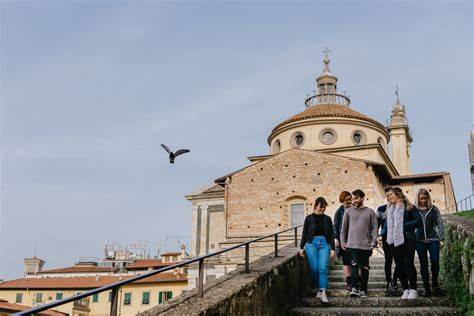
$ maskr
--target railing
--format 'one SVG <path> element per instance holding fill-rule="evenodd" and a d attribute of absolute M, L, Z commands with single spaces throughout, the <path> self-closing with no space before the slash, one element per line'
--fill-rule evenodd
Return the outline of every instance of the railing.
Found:
<path fill-rule="evenodd" d="M 463 199 L 448 207 L 441 211 L 442 214 L 448 214 L 457 212 L 470 210 L 473 209 L 474 203 L 474 195 L 471 195 Z"/>
<path fill-rule="evenodd" d="M 306 106 L 308 107 L 313 105 L 322 104 L 337 104 L 349 106 L 350 102 L 350 98 L 346 96 L 341 94 L 335 93 L 328 93 L 326 94 L 317 94 L 307 98 L 305 101 Z"/>
<path fill-rule="evenodd" d="M 216 252 L 178 263 L 174 265 L 154 270 L 150 272 L 138 275 L 134 277 L 104 286 L 79 294 L 53 302 L 35 307 L 15 314 L 13 315 L 31 315 L 53 308 L 72 302 L 84 299 L 95 294 L 111 290 L 111 297 L 110 316 L 117 316 L 119 289 L 123 286 L 148 277 L 194 263 L 198 262 L 198 266 L 199 270 L 198 275 L 197 297 L 202 298 L 204 294 L 204 260 L 236 249 L 241 247 L 245 247 L 245 260 L 244 269 L 245 273 L 250 273 L 250 244 L 269 238 L 273 237 L 274 243 L 274 256 L 278 258 L 278 235 L 294 230 L 294 244 L 296 248 L 298 245 L 298 228 L 303 226 L 299 225 L 294 227 L 275 233 L 256 238 Z"/>

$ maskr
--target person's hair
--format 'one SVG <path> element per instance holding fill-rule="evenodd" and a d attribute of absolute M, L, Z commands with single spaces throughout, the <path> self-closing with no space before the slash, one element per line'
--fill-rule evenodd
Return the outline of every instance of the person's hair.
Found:
<path fill-rule="evenodd" d="M 318 197 L 315 201 L 314 206 L 314 208 L 315 210 L 318 205 L 321 207 L 327 207 L 328 204 L 325 198 L 321 197 Z"/>
<path fill-rule="evenodd" d="M 414 205 L 418 208 L 420 207 L 419 202 L 419 198 L 420 194 L 423 194 L 427 196 L 428 197 L 427 202 L 427 208 L 431 208 L 433 204 L 432 201 L 431 195 L 430 195 L 429 191 L 423 188 L 420 188 L 417 193 L 416 196 Z"/>
<path fill-rule="evenodd" d="M 355 189 L 352 193 L 353 196 L 357 196 L 358 197 L 363 198 L 365 197 L 365 193 L 362 190 L 358 189 L 356 191 Z"/>
<path fill-rule="evenodd" d="M 413 205 L 404 194 L 402 190 L 398 187 L 394 187 L 390 189 L 390 191 L 401 199 L 404 205 L 406 210 L 410 210 L 410 212 L 413 208 Z"/>
<path fill-rule="evenodd" d="M 351 196 L 351 193 L 348 191 L 342 191 L 339 196 L 339 200 L 342 204 L 348 196 Z"/>
<path fill-rule="evenodd" d="M 393 187 L 386 187 L 384 190 L 385 193 L 389 192 L 392 188 Z"/>

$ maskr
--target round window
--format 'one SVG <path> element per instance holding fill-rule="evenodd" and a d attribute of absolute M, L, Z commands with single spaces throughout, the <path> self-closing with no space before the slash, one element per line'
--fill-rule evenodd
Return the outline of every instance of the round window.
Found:
<path fill-rule="evenodd" d="M 356 132 L 355 134 L 354 132 L 353 139 L 356 144 L 360 144 L 362 140 L 362 137 L 360 133 Z"/>
<path fill-rule="evenodd" d="M 273 152 L 274 154 L 278 154 L 279 153 L 281 149 L 281 145 L 279 140 L 276 140 L 273 145 Z"/>
<path fill-rule="evenodd" d="M 297 132 L 293 134 L 291 138 L 291 144 L 293 148 L 301 147 L 303 144 L 305 140 L 304 136 L 301 132 Z"/>
<path fill-rule="evenodd" d="M 303 136 L 299 134 L 299 136 L 298 134 L 295 138 L 295 143 L 299 146 L 301 146 L 303 142 Z"/>
<path fill-rule="evenodd" d="M 360 131 L 355 131 L 352 135 L 352 139 L 354 143 L 354 144 L 358 145 L 365 144 L 366 142 L 366 137 L 364 133 Z"/>
<path fill-rule="evenodd" d="M 324 144 L 329 145 L 333 144 L 336 140 L 336 134 L 335 130 L 331 129 L 327 128 L 329 129 L 325 129 L 320 132 L 319 137 L 320 141 Z"/>

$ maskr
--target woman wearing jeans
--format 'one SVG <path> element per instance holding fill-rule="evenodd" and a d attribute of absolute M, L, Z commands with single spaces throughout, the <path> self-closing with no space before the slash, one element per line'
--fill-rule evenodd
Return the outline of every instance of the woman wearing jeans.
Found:
<path fill-rule="evenodd" d="M 439 210 L 432 202 L 429 192 L 425 189 L 420 189 L 416 196 L 415 205 L 420 211 L 422 218 L 422 225 L 417 230 L 417 244 L 416 248 L 420 263 L 421 274 L 425 290 L 425 296 L 431 296 L 431 291 L 429 279 L 428 262 L 428 252 L 431 266 L 432 284 L 431 284 L 436 295 L 443 295 L 444 291 L 439 287 L 438 280 L 439 269 L 440 247 L 442 247 L 444 242 L 444 225 L 442 217 Z"/>
<path fill-rule="evenodd" d="M 408 200 L 400 188 L 395 187 L 390 189 L 388 196 L 389 203 L 391 204 L 387 212 L 387 243 L 394 246 L 393 253 L 399 276 L 404 291 L 401 298 L 410 300 L 418 298 L 417 285 L 417 275 L 414 260 L 416 244 L 416 238 L 415 229 L 421 225 L 421 216 L 419 212 Z"/>
<path fill-rule="evenodd" d="M 315 202 L 314 207 L 314 211 L 305 218 L 299 254 L 304 257 L 306 255 L 311 271 L 315 287 L 318 289 L 317 296 L 324 303 L 328 303 L 326 291 L 328 284 L 328 271 L 329 261 L 334 255 L 335 244 L 334 243 L 334 234 L 332 221 L 330 217 L 324 214 L 327 206 L 326 200 L 322 197 L 318 197 Z"/>

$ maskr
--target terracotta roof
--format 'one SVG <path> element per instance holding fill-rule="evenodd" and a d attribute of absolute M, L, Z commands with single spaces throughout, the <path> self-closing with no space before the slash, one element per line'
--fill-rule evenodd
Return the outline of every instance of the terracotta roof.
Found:
<path fill-rule="evenodd" d="M 54 269 L 44 270 L 38 273 L 41 274 L 47 274 L 52 273 L 50 274 L 63 273 L 93 273 L 108 272 L 112 272 L 116 269 L 112 267 L 87 266 L 83 265 L 85 266 L 74 266 Z"/>
<path fill-rule="evenodd" d="M 204 191 L 203 194 L 209 193 L 222 192 L 225 190 L 220 186 L 219 185 L 215 185 L 210 188 Z"/>
<path fill-rule="evenodd" d="M 27 309 L 31 308 L 31 306 L 22 305 L 13 303 L 10 303 L 5 300 L 0 300 L 0 311 L 5 312 L 9 312 L 14 313 L 26 310 Z M 63 313 L 55 310 L 49 310 L 47 311 L 39 312 L 38 315 L 48 315 L 55 316 L 68 315 L 67 313 Z"/>
<path fill-rule="evenodd" d="M 102 276 L 97 278 L 94 276 L 86 277 L 66 277 L 36 278 L 24 278 L 7 281 L 0 283 L 0 289 L 26 289 L 24 288 L 33 289 L 90 289 L 103 286 L 133 277 L 134 276 L 123 276 L 122 278 L 119 276 Z M 134 284 L 143 283 L 168 282 L 187 281 L 187 274 L 179 273 L 176 274 L 172 273 L 162 273 L 134 282 Z"/>
<path fill-rule="evenodd" d="M 164 262 L 163 263 L 161 259 L 141 259 L 143 260 L 138 260 L 134 262 L 127 265 L 126 265 L 125 269 L 143 269 L 148 268 L 161 267 L 171 265 L 174 263 L 170 262 Z"/>
<path fill-rule="evenodd" d="M 307 108 L 303 111 L 295 115 L 279 124 L 272 130 L 272 134 L 278 129 L 283 126 L 290 123 L 302 120 L 320 117 L 342 117 L 358 119 L 367 121 L 372 123 L 376 125 L 382 129 L 387 130 L 384 126 L 376 120 L 354 110 L 347 106 L 336 104 L 320 104 L 318 105 L 314 105 Z"/>
<path fill-rule="evenodd" d="M 181 252 L 165 252 L 167 253 L 162 253 L 161 256 L 177 256 L 181 255 Z"/>

